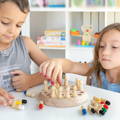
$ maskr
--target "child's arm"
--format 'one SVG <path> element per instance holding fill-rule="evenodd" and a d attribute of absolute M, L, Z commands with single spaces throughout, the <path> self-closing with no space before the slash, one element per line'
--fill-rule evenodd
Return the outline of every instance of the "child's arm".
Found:
<path fill-rule="evenodd" d="M 12 103 L 12 99 L 15 98 L 2 88 L 0 88 L 0 105 L 2 105 L 6 106 L 11 104 Z"/>
<path fill-rule="evenodd" d="M 32 40 L 28 37 L 23 37 L 23 39 L 27 49 L 28 49 L 29 54 L 32 60 L 38 65 L 39 65 L 46 60 L 48 60 L 49 59 L 47 55 L 39 49 L 33 41 L 34 40 Z"/>
<path fill-rule="evenodd" d="M 49 79 L 53 80 L 54 81 L 59 80 L 57 81 L 61 82 L 62 76 L 63 71 L 65 73 L 72 73 L 81 75 L 86 76 L 88 73 L 90 69 L 89 65 L 86 63 L 73 62 L 73 61 L 66 59 L 53 59 L 45 61 L 43 64 L 41 64 L 40 68 L 40 72 Z"/>
<path fill-rule="evenodd" d="M 44 77 L 38 73 L 33 74 L 29 74 L 24 72 L 20 70 L 15 70 L 10 73 L 13 75 L 12 79 L 12 83 L 13 87 L 17 90 L 15 91 L 24 91 L 30 88 L 39 84 L 43 83 L 43 82 L 45 78 L 46 77 Z"/>
<path fill-rule="evenodd" d="M 43 82 L 45 78 L 41 75 L 38 73 L 33 74 L 31 75 L 24 72 L 20 70 L 16 70 L 10 73 L 14 75 L 18 74 L 16 75 L 18 76 L 14 76 L 12 79 L 12 83 L 14 88 L 18 91 L 23 91 L 28 89 L 29 88 L 39 84 L 43 83 Z M 38 48 L 37 47 L 35 43 L 28 37 L 23 37 L 23 40 L 27 49 L 29 53 L 29 55 L 34 62 L 38 65 L 39 65 L 43 62 L 49 59 L 48 56 L 44 53 Z"/>
<path fill-rule="evenodd" d="M 27 90 L 27 89 L 37 85 L 43 83 L 43 82 L 45 78 L 41 75 L 38 73 L 33 74 L 31 75 L 24 72 L 20 70 L 14 70 L 16 71 L 12 71 L 11 74 L 13 74 L 14 78 L 13 76 L 12 81 L 13 86 L 16 90 L 17 91 L 22 91 Z M 23 37 L 23 40 L 27 49 L 29 53 L 29 55 L 34 62 L 38 65 L 39 65 L 43 62 L 49 59 L 47 55 L 46 55 L 38 48 L 37 47 L 35 43 L 28 37 Z M 17 77 L 16 75 L 17 73 Z"/>

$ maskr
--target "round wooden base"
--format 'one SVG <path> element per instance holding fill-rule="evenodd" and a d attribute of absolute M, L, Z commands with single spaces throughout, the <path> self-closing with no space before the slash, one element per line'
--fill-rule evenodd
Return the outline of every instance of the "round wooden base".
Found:
<path fill-rule="evenodd" d="M 82 104 L 88 100 L 88 94 L 85 92 L 77 91 L 77 95 L 79 96 L 67 98 L 62 97 L 64 98 L 51 98 L 50 94 L 46 92 L 43 91 L 41 92 L 39 97 L 41 98 L 39 99 L 43 101 L 45 105 L 56 107 L 69 107 L 78 106 Z"/>

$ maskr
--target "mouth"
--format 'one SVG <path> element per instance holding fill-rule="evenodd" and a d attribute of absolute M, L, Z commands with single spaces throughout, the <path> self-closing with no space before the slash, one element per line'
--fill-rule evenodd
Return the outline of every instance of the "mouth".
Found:
<path fill-rule="evenodd" d="M 102 57 L 102 61 L 104 61 L 109 62 L 110 60 L 111 59 L 103 58 Z"/>
<path fill-rule="evenodd" d="M 5 35 L 4 34 L 5 38 L 10 39 L 12 39 L 14 37 L 10 35 Z"/>

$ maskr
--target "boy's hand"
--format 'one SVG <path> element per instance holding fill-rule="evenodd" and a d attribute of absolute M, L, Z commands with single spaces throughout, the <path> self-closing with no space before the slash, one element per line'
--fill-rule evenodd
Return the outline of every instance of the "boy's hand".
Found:
<path fill-rule="evenodd" d="M 6 106 L 12 104 L 12 100 L 15 98 L 2 88 L 0 88 L 0 105 L 2 105 Z"/>
<path fill-rule="evenodd" d="M 13 87 L 17 90 L 15 91 L 23 91 L 28 89 L 29 88 L 30 88 L 31 75 L 28 74 L 23 72 L 24 71 L 19 70 L 15 70 L 10 73 L 13 75 L 12 82 Z"/>
<path fill-rule="evenodd" d="M 49 80 L 56 82 L 57 80 L 61 85 L 62 79 L 62 63 L 57 59 L 51 59 L 46 61 L 40 65 L 40 73 Z"/>

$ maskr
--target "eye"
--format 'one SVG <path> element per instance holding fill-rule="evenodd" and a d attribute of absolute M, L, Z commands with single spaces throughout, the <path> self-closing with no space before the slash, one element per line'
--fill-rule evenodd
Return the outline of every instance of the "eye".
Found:
<path fill-rule="evenodd" d="M 103 48 L 104 48 L 104 45 L 101 45 L 98 47 Z"/>
<path fill-rule="evenodd" d="M 117 46 L 112 46 L 112 48 L 116 49 L 117 48 L 119 47 Z"/>
<path fill-rule="evenodd" d="M 8 22 L 2 22 L 4 21 L 0 22 L 5 25 L 8 25 L 10 23 Z"/>
<path fill-rule="evenodd" d="M 15 25 L 19 28 L 21 28 L 23 26 L 21 25 Z"/>

